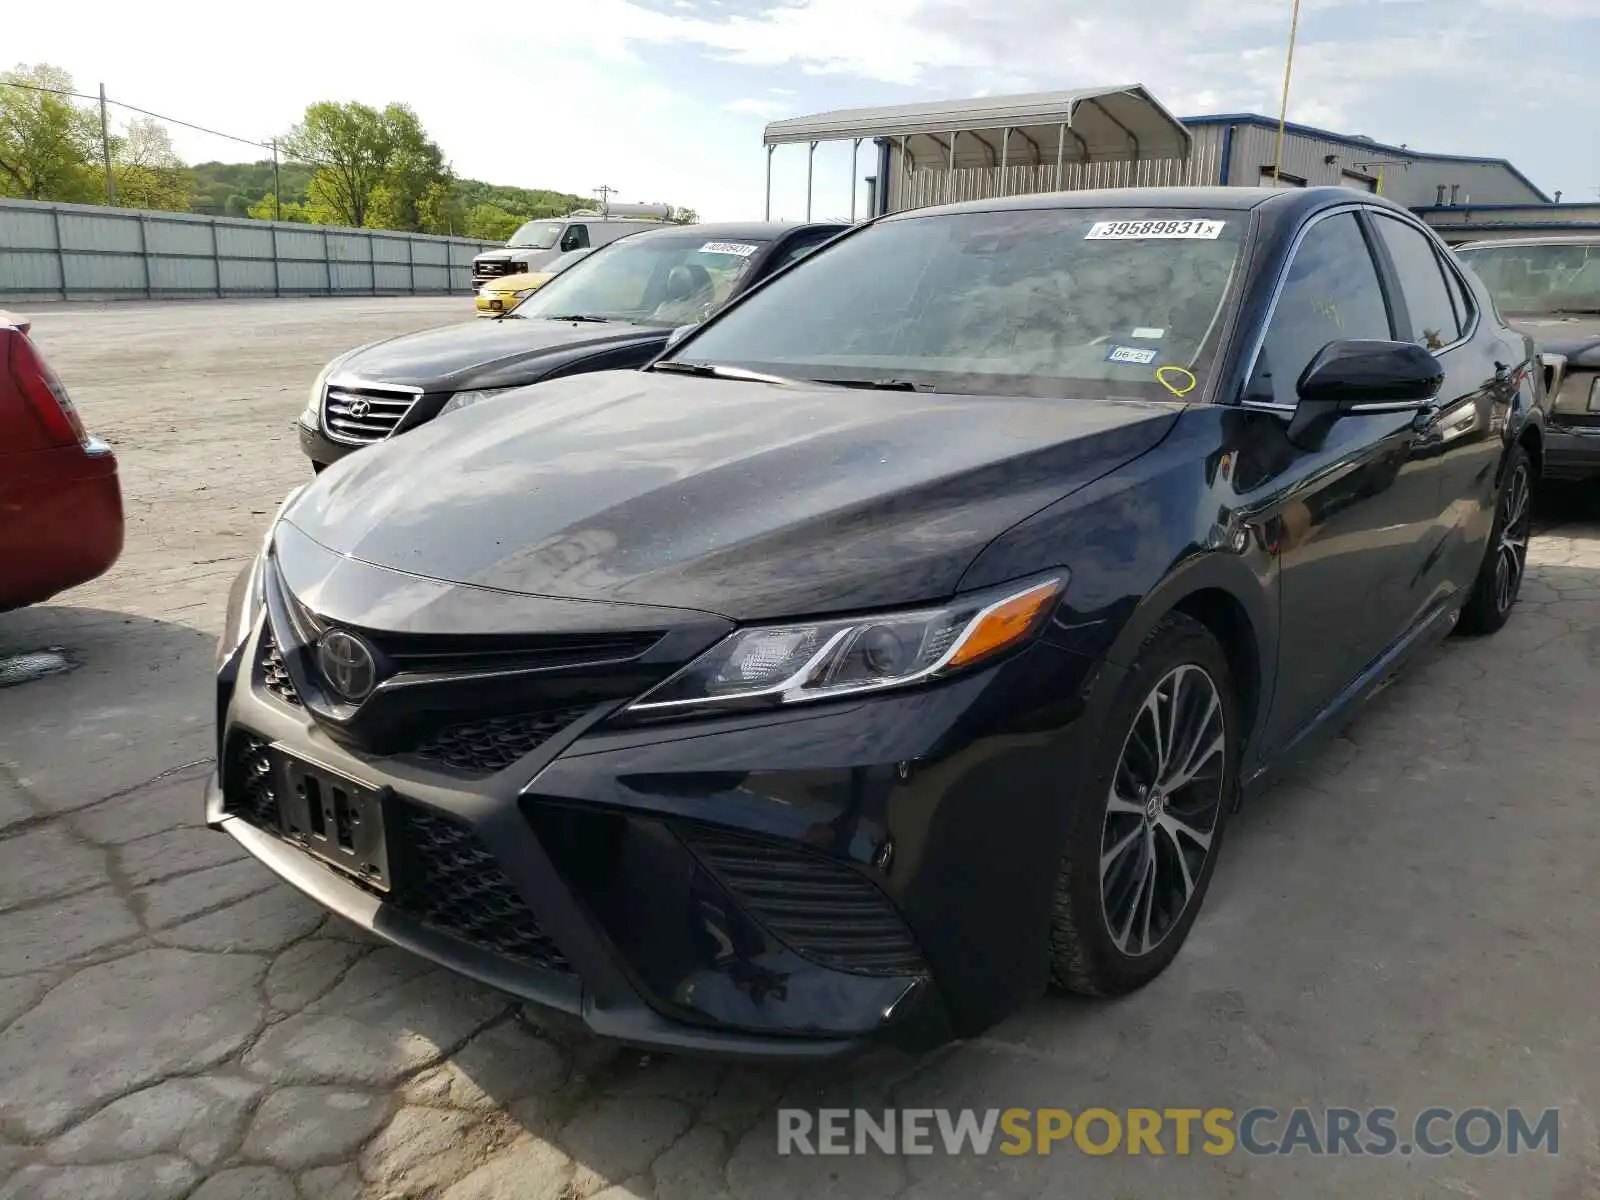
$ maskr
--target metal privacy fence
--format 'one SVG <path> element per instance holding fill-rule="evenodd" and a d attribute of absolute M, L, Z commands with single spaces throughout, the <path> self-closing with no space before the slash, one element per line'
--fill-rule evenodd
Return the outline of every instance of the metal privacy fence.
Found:
<path fill-rule="evenodd" d="M 19 200 L 0 200 L 0 300 L 101 299 L 430 294 L 471 291 L 470 266 L 473 256 L 497 244 L 462 238 Z"/>

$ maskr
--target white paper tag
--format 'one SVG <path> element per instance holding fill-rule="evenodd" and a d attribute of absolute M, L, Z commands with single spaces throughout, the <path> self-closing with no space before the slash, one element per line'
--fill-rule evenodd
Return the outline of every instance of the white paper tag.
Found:
<path fill-rule="evenodd" d="M 1152 348 L 1112 345 L 1105 361 L 1112 363 L 1143 365 L 1148 365 L 1156 359 L 1158 351 Z"/>
<path fill-rule="evenodd" d="M 1132 330 L 1129 335 L 1132 339 L 1153 340 L 1160 340 L 1164 335 L 1164 328 L 1154 327 L 1137 327 Z"/>
<path fill-rule="evenodd" d="M 700 252 L 732 255 L 742 257 L 748 257 L 756 252 L 759 247 L 755 244 L 728 242 L 713 242 L 706 243 L 700 248 Z"/>
<path fill-rule="evenodd" d="M 1104 221 L 1094 223 L 1085 235 L 1085 240 L 1198 239 L 1216 240 L 1227 222 L 1207 219 L 1162 219 L 1160 220 Z"/>

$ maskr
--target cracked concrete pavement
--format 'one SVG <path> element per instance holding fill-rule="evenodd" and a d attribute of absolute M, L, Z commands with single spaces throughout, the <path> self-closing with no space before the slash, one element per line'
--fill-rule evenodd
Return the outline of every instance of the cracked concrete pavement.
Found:
<path fill-rule="evenodd" d="M 289 426 L 319 363 L 350 344 L 468 314 L 459 299 L 39 307 L 35 332 L 95 429 L 119 451 L 129 511 L 128 551 L 112 574 L 47 606 L 0 616 L 0 651 L 65 646 L 77 669 L 0 692 L 0 1200 L 312 1200 L 400 1196 L 472 1200 L 672 1200 L 1181 1194 L 1196 1197 L 1600 1197 L 1600 956 L 1596 722 L 1600 685 L 1600 505 L 1569 491 L 1532 547 L 1533 570 L 1514 621 L 1494 639 L 1452 642 L 1387 689 L 1344 735 L 1236 820 L 1205 911 L 1175 967 L 1144 992 L 1113 1004 L 1045 998 L 981 1038 L 915 1061 L 887 1055 L 831 1068 L 773 1069 L 639 1055 L 552 1027 L 506 998 L 376 942 L 279 885 L 223 836 L 200 828 L 200 787 L 212 755 L 211 654 L 227 586 L 283 492 L 306 476 Z M 1561 1108 L 1561 1154 L 1482 1158 L 1090 1157 L 1064 1148 L 1047 1157 L 777 1157 L 773 1109 L 800 1106 L 1271 1107 L 1353 1105 Z"/>

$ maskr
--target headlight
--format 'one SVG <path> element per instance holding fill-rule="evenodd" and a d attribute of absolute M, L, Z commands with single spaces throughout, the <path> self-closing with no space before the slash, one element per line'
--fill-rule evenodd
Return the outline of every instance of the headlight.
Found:
<path fill-rule="evenodd" d="M 625 710 L 637 714 L 666 714 L 673 710 L 707 706 L 753 708 L 799 703 L 905 686 L 959 672 L 1030 640 L 1042 627 L 1066 584 L 1065 572 L 1047 579 L 957 600 L 949 605 L 893 614 L 776 626 L 752 627 L 735 632 Z"/>
<path fill-rule="evenodd" d="M 454 394 L 446 403 L 440 411 L 440 416 L 462 409 L 486 399 L 490 399 L 514 388 L 496 388 L 464 391 Z"/>
<path fill-rule="evenodd" d="M 237 650 L 253 629 L 265 602 L 265 565 L 272 546 L 276 527 L 281 517 L 304 489 L 303 485 L 289 492 L 269 522 L 257 554 L 249 565 L 236 580 L 231 590 L 225 615 L 223 633 L 219 641 L 217 653 L 218 666 Z"/>
<path fill-rule="evenodd" d="M 334 368 L 341 360 L 337 358 L 328 363 L 319 373 L 311 386 L 306 405 L 299 417 L 301 424 L 313 429 L 318 428 L 320 424 L 322 395 L 328 379 Z"/>

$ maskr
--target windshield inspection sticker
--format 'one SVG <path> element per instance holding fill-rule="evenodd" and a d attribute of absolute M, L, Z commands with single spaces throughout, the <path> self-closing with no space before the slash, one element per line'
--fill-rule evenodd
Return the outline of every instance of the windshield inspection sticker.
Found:
<path fill-rule="evenodd" d="M 713 241 L 704 244 L 700 249 L 700 253 L 711 253 L 732 255 L 742 257 L 748 257 L 756 252 L 759 247 L 755 244 Z"/>
<path fill-rule="evenodd" d="M 1106 362 L 1139 365 L 1148 365 L 1154 362 L 1158 354 L 1158 350 L 1154 348 L 1112 345 L 1106 357 Z"/>
<path fill-rule="evenodd" d="M 1226 225 L 1225 221 L 1202 219 L 1178 219 L 1174 220 L 1105 221 L 1094 223 L 1085 235 L 1085 240 L 1198 239 L 1217 240 Z"/>
<path fill-rule="evenodd" d="M 1129 335 L 1132 339 L 1159 340 L 1164 336 L 1165 328 L 1153 327 L 1137 327 L 1132 329 Z"/>

